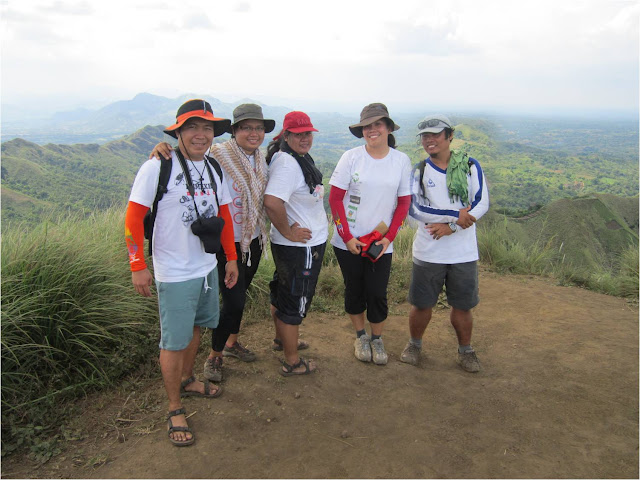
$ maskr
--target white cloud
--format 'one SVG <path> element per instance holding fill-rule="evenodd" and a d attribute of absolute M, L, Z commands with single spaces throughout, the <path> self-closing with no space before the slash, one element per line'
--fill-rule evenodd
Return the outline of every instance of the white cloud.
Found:
<path fill-rule="evenodd" d="M 333 0 L 302 4 L 296 0 L 215 2 L 204 0 L 161 1 L 155 0 L 112 0 L 103 2 L 71 1 L 0 1 L 2 34 L 2 98 L 28 97 L 36 92 L 56 95 L 99 96 L 106 92 L 131 96 L 139 92 L 199 92 L 222 96 L 299 98 L 326 105 L 350 105 L 381 101 L 390 105 L 455 104 L 471 108 L 488 105 L 522 107 L 539 105 L 575 107 L 580 106 L 638 109 L 638 22 L 640 6 L 636 1 L 598 0 L 518 0 L 425 2 L 421 0 L 378 0 L 356 1 Z"/>
<path fill-rule="evenodd" d="M 421 23 L 409 26 L 405 23 L 395 22 L 387 25 L 389 42 L 388 46 L 392 52 L 402 54 L 407 53 L 434 56 L 445 56 L 455 54 L 462 54 L 472 52 L 474 48 L 461 39 L 458 33 L 458 21 L 453 17 L 448 17 L 435 24 Z"/>
<path fill-rule="evenodd" d="M 211 22 L 206 14 L 198 13 L 188 15 L 183 22 L 183 27 L 187 29 L 197 29 L 214 30 L 215 28 Z"/>
<path fill-rule="evenodd" d="M 239 2 L 234 6 L 234 11 L 243 13 L 252 11 L 251 10 L 251 5 L 247 2 Z"/>
<path fill-rule="evenodd" d="M 94 10 L 87 1 L 83 1 L 73 2 L 57 0 L 49 4 L 48 3 L 39 8 L 47 15 L 53 14 L 70 15 L 90 15 L 94 13 Z"/>

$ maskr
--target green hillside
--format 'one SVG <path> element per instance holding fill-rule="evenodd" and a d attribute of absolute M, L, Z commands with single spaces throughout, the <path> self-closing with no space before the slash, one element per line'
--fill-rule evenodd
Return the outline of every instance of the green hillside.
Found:
<path fill-rule="evenodd" d="M 489 187 L 492 211 L 515 217 L 525 216 L 556 200 L 606 194 L 630 198 L 638 194 L 637 141 L 633 142 L 630 134 L 637 125 L 598 131 L 598 142 L 591 138 L 583 142 L 589 147 L 577 148 L 581 135 L 593 132 L 580 124 L 571 129 L 572 123 L 555 133 L 544 129 L 531 119 L 528 123 L 521 119 L 517 129 L 505 132 L 499 124 L 485 119 L 461 117 L 457 123 L 453 148 L 466 150 L 483 165 Z M 160 126 L 147 126 L 131 135 L 103 144 L 39 145 L 18 138 L 2 144 L 2 210 L 3 228 L 15 221 L 28 221 L 34 223 L 48 215 L 66 211 L 102 209 L 115 203 L 119 204 L 125 201 L 136 172 L 156 143 L 167 139 Z M 335 165 L 344 151 L 364 143 L 350 134 L 346 126 L 354 120 L 337 114 L 318 116 L 319 133 L 315 137 L 312 153 L 327 183 Z M 408 154 L 414 163 L 424 159 L 425 155 L 415 136 L 415 128 L 406 127 L 396 132 L 400 150 Z M 624 216 L 626 224 L 637 227 L 637 209 L 635 218 Z M 403 118 L 403 125 L 411 125 L 413 120 Z M 539 140 L 537 146 L 532 146 L 534 134 Z M 227 140 L 226 134 L 217 141 Z"/>
<path fill-rule="evenodd" d="M 521 144 L 496 140 L 495 126 L 485 121 L 474 126 L 463 124 L 458 124 L 453 146 L 468 151 L 471 156 L 478 159 L 483 167 L 489 185 L 492 209 L 513 216 L 525 215 L 555 200 L 566 198 L 577 198 L 585 195 L 608 194 L 630 197 L 638 194 L 638 170 L 637 165 L 638 145 L 628 141 L 622 146 L 617 144 L 613 154 L 606 147 L 619 141 L 617 132 L 603 133 L 600 139 L 601 150 L 578 154 L 572 150 L 568 152 L 561 149 L 539 148 Z M 419 151 L 418 158 L 423 155 Z"/>
<path fill-rule="evenodd" d="M 626 198 L 609 195 L 596 195 L 571 199 L 562 199 L 553 202 L 530 215 L 519 218 L 509 218 L 492 211 L 480 222 L 480 228 L 485 231 L 498 228 L 504 228 L 514 244 L 519 244 L 527 248 L 536 245 L 543 245 L 554 253 L 550 258 L 561 263 L 584 269 L 597 269 L 616 270 L 619 266 L 620 259 L 624 252 L 631 247 L 638 248 L 638 197 Z"/>
<path fill-rule="evenodd" d="M 49 144 L 42 146 L 20 139 L 15 139 L 2 144 L 2 211 L 3 229 L 7 222 L 20 221 L 37 222 L 46 216 L 68 211 L 84 211 L 102 210 L 114 204 L 123 203 L 126 199 L 136 172 L 155 144 L 163 139 L 162 126 L 148 126 L 131 135 L 102 145 L 94 144 L 59 145 Z"/>

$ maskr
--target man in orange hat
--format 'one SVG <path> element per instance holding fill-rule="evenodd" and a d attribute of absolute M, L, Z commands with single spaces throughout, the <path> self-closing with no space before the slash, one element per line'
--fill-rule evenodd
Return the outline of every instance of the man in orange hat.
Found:
<path fill-rule="evenodd" d="M 161 165 L 155 158 L 143 163 L 136 177 L 129 200 L 125 222 L 125 233 L 135 291 L 146 297 L 151 296 L 152 275 L 146 265 L 143 252 L 145 216 L 151 207 L 153 271 L 157 288 L 161 330 L 160 349 L 160 365 L 169 402 L 168 427 L 169 440 L 176 446 L 193 445 L 195 438 L 187 422 L 180 398 L 185 396 L 218 397 L 223 391 L 213 383 L 197 381 L 192 373 L 202 327 L 215 328 L 219 320 L 218 277 L 216 251 L 222 246 L 226 255 L 225 284 L 231 287 L 236 283 L 238 275 L 233 227 L 228 205 L 232 201 L 227 187 L 205 155 L 215 137 L 227 131 L 230 120 L 215 117 L 208 102 L 198 99 L 188 101 L 179 108 L 175 124 L 166 128 L 164 132 L 178 140 L 178 146 L 171 154 L 171 171 L 165 190 L 159 184 Z"/>

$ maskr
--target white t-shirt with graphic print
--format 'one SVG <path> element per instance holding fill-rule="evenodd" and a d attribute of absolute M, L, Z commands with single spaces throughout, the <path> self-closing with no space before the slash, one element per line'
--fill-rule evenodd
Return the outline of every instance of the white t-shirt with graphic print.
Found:
<path fill-rule="evenodd" d="M 271 195 L 284 200 L 289 226 L 297 222 L 301 227 L 310 229 L 312 237 L 307 243 L 289 241 L 272 224 L 270 234 L 271 242 L 279 245 L 311 247 L 325 243 L 328 237 L 328 220 L 323 206 L 324 189 L 323 185 L 318 185 L 312 194 L 309 187 L 305 182 L 303 173 L 297 161 L 290 154 L 283 152 L 277 152 L 272 158 L 269 168 L 269 175 L 265 195 Z"/>
<path fill-rule="evenodd" d="M 391 148 L 387 156 L 381 159 L 375 159 L 369 155 L 364 145 L 345 152 L 340 159 L 331 177 L 330 184 L 346 191 L 343 202 L 350 232 L 355 237 L 369 234 L 382 220 L 389 227 L 397 205 L 397 197 L 410 195 L 411 162 L 407 155 L 395 149 Z M 331 244 L 339 249 L 348 250 L 341 237 L 336 233 L 332 236 Z M 392 242 L 386 252 L 391 254 L 393 250 Z"/>
<path fill-rule="evenodd" d="M 155 280 L 163 282 L 179 282 L 204 277 L 217 265 L 216 255 L 206 253 L 200 239 L 192 233 L 190 226 L 197 218 L 193 199 L 188 191 L 183 171 L 175 152 L 172 152 L 172 168 L 166 192 L 159 203 L 153 234 L 153 267 Z M 203 161 L 194 162 L 186 160 L 194 186 L 196 205 L 201 216 L 210 217 L 218 214 L 218 207 L 207 169 Z M 160 161 L 154 157 L 143 164 L 137 174 L 128 200 L 151 208 L 156 194 L 160 171 Z M 230 204 L 231 199 L 226 182 L 221 183 L 215 169 L 211 167 L 215 180 L 220 205 Z"/>

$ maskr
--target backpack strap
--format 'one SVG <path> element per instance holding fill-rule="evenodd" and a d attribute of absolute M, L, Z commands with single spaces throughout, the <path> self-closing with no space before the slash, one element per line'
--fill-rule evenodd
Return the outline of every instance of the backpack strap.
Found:
<path fill-rule="evenodd" d="M 152 254 L 152 248 L 153 226 L 154 226 L 157 213 L 158 204 L 164 195 L 168 190 L 168 183 L 170 178 L 172 167 L 172 163 L 170 159 L 168 160 L 158 153 L 160 164 L 160 171 L 156 193 L 150 212 L 147 213 L 148 217 L 147 222 L 150 222 L 145 229 L 145 236 L 148 240 L 148 253 L 150 257 Z"/>
<path fill-rule="evenodd" d="M 419 186 L 420 192 L 423 198 L 426 198 L 426 192 L 423 183 L 424 174 L 425 170 L 425 164 L 426 160 L 422 160 L 416 164 L 414 168 L 419 170 Z"/>
<path fill-rule="evenodd" d="M 208 161 L 213 166 L 221 181 L 222 183 L 223 179 L 223 173 L 220 165 L 218 161 L 212 156 L 208 155 L 209 156 L 205 156 L 205 161 Z"/>

